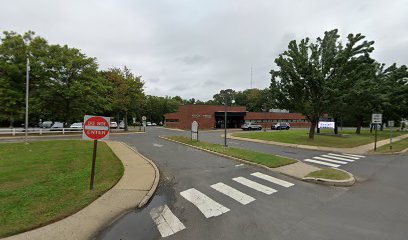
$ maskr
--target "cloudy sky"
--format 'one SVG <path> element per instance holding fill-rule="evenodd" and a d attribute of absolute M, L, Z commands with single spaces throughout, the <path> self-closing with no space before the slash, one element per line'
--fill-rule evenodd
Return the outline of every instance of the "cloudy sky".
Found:
<path fill-rule="evenodd" d="M 408 65 L 408 3 L 403 0 L 381 1 L 373 0 L 341 0 L 337 1 L 323 0 L 204 0 L 156 0 L 152 1 L 120 0 L 112 1 L 94 0 L 87 1 L 83 0 L 58 1 L 54 0 L 2 0 L 0 11 L 0 31 L 11 30 L 21 33 L 31 29 L 51 43 L 66 44 L 80 49 L 89 56 L 97 58 L 101 69 L 112 67 L 128 66 L 136 75 L 141 75 L 146 84 L 146 92 L 151 95 L 192 97 L 207 101 L 221 89 L 232 88 L 238 90 L 243 90 L 250 87 L 251 65 L 253 70 L 253 87 L 262 88 L 269 86 L 270 79 L 269 72 L 274 66 L 274 59 L 285 50 L 289 41 L 306 37 L 315 38 L 322 35 L 325 30 L 338 28 L 343 36 L 349 33 L 362 33 L 370 40 L 374 40 L 376 49 L 374 55 L 377 60 L 389 64 L 395 62 Z"/>

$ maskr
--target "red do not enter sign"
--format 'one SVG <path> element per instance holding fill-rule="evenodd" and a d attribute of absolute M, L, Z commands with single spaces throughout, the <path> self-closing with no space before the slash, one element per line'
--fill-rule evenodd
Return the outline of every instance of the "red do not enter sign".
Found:
<path fill-rule="evenodd" d="M 110 130 L 109 128 L 110 126 L 110 118 L 108 117 L 96 116 L 91 116 L 87 115 L 84 117 L 83 138 L 84 139 L 88 139 L 99 140 L 108 139 Z"/>

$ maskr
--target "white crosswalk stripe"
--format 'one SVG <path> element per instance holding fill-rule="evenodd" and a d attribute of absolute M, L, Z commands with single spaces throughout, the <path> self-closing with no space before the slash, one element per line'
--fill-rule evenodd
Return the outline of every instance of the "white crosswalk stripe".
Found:
<path fill-rule="evenodd" d="M 162 237 L 166 237 L 185 229 L 185 227 L 181 221 L 173 214 L 167 205 L 163 205 L 165 206 L 161 206 L 151 209 L 150 214 L 158 229 Z"/>
<path fill-rule="evenodd" d="M 220 204 L 194 188 L 192 188 L 179 193 L 187 200 L 194 204 L 203 214 L 206 218 L 208 218 L 218 216 L 231 210 L 227 208 Z"/>
<path fill-rule="evenodd" d="M 264 174 L 263 174 L 259 172 L 255 172 L 257 173 L 252 173 L 251 175 L 265 180 L 282 186 L 285 187 L 290 187 L 294 185 L 294 184 L 277 178 Z"/>
<path fill-rule="evenodd" d="M 211 185 L 212 188 L 232 198 L 242 204 L 245 205 L 255 200 L 256 199 L 252 197 L 223 183 L 219 183 Z"/>
<path fill-rule="evenodd" d="M 336 168 L 349 163 L 361 159 L 359 158 L 364 158 L 365 156 L 350 154 L 346 154 L 326 153 L 328 154 L 324 154 L 317 156 L 311 158 L 313 159 L 304 159 L 304 161 L 313 163 L 327 166 L 334 167 Z"/>
<path fill-rule="evenodd" d="M 322 155 L 320 156 L 333 159 L 340 160 L 349 162 L 353 162 L 356 160 L 347 159 L 343 157 L 339 157 L 327 155 Z"/>
<path fill-rule="evenodd" d="M 359 158 L 360 157 L 356 157 L 343 155 L 338 154 L 328 153 L 328 155 L 340 157 L 344 157 L 350 159 L 358 160 Z"/>
<path fill-rule="evenodd" d="M 313 157 L 313 159 L 321 160 L 334 163 L 341 164 L 347 164 L 348 162 L 341 161 L 337 160 L 329 159 L 330 158 L 317 157 Z"/>
<path fill-rule="evenodd" d="M 254 189 L 258 191 L 269 195 L 278 191 L 274 189 L 258 183 L 243 177 L 237 177 L 232 179 L 233 180 L 246 186 L 250 188 Z"/>
<path fill-rule="evenodd" d="M 321 161 L 309 159 L 305 159 L 304 161 L 308 162 L 315 163 L 328 166 L 338 168 L 336 167 L 340 167 L 340 165 L 329 163 Z"/>

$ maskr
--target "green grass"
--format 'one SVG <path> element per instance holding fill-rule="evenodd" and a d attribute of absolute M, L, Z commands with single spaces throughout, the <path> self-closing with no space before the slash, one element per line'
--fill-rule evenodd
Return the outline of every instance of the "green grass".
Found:
<path fill-rule="evenodd" d="M 264 165 L 268 167 L 274 168 L 294 163 L 298 161 L 291 159 L 287 158 L 269 154 L 231 147 L 225 148 L 222 145 L 203 142 L 192 141 L 188 138 L 179 136 L 172 136 L 167 138 L 174 140 L 191 145 L 202 148 L 219 153 L 234 157 L 256 163 Z"/>
<path fill-rule="evenodd" d="M 333 147 L 346 148 L 359 146 L 374 142 L 374 130 L 372 134 L 367 130 L 362 130 L 360 135 L 355 134 L 354 130 L 346 130 L 338 132 L 343 135 L 336 136 L 332 135 L 315 135 L 315 140 L 308 140 L 308 130 L 300 130 L 292 129 L 287 131 L 285 130 L 280 131 L 262 132 L 240 133 L 234 133 L 232 136 L 254 139 L 279 142 L 286 143 L 296 144 L 317 146 L 328 147 Z M 378 140 L 388 139 L 389 133 L 388 129 L 383 131 L 378 131 Z M 398 136 L 404 134 L 404 132 L 393 132 L 394 136 Z M 325 130 L 320 132 L 324 134 L 332 133 L 332 131 Z"/>
<path fill-rule="evenodd" d="M 323 169 L 309 173 L 306 177 L 321 178 L 335 180 L 345 180 L 349 178 L 349 175 L 346 173 L 342 171 L 336 169 L 326 168 L 328 169 Z"/>
<path fill-rule="evenodd" d="M 63 140 L 59 141 L 51 141 L 33 142 L 27 145 L 23 143 L 0 143 L 0 238 L 35 228 L 63 218 L 76 212 L 88 205 L 110 188 L 123 176 L 123 165 L 110 149 L 104 142 L 99 142 L 98 147 L 94 190 L 90 192 L 89 187 L 93 142 L 76 140 Z"/>
<path fill-rule="evenodd" d="M 390 149 L 390 144 L 387 144 L 382 146 L 378 148 L 376 152 L 381 153 L 393 153 L 402 151 L 408 148 L 408 138 L 406 138 L 399 141 L 395 142 L 392 143 L 392 149 Z M 374 152 L 373 150 L 370 152 Z"/>

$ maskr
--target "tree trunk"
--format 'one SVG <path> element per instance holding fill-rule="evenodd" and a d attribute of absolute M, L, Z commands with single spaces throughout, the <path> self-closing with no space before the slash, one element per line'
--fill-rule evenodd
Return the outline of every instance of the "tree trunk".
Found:
<path fill-rule="evenodd" d="M 314 139 L 316 124 L 317 122 L 316 121 L 312 121 L 311 124 L 309 132 L 309 140 L 313 140 Z"/>
<path fill-rule="evenodd" d="M 120 127 L 120 115 L 118 111 L 117 116 L 117 129 L 121 128 Z"/>
<path fill-rule="evenodd" d="M 337 136 L 338 132 L 338 126 L 337 119 L 338 121 L 337 117 L 335 118 L 334 119 L 334 132 Z"/>
<path fill-rule="evenodd" d="M 128 118 L 128 114 L 129 113 L 125 112 L 124 121 L 124 131 L 128 131 L 128 121 L 127 116 Z"/>
<path fill-rule="evenodd" d="M 360 123 L 359 123 L 356 129 L 356 133 L 355 131 L 356 134 L 361 134 L 361 128 L 362 124 Z"/>
<path fill-rule="evenodd" d="M 383 131 L 384 125 L 384 123 L 381 123 L 380 126 L 380 131 Z"/>
<path fill-rule="evenodd" d="M 14 117 L 13 113 L 10 113 L 10 128 L 13 128 L 14 126 Z"/>

